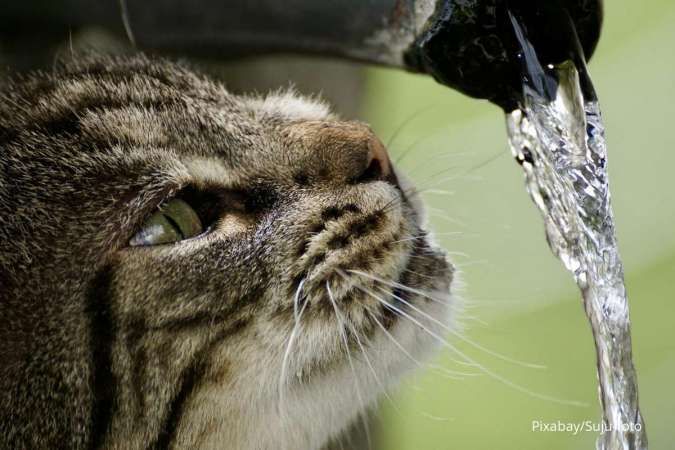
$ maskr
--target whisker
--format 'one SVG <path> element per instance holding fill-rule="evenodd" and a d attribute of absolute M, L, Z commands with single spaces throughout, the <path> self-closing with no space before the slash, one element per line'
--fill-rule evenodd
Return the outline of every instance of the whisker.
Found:
<path fill-rule="evenodd" d="M 419 117 L 422 114 L 432 109 L 438 107 L 434 105 L 428 105 L 430 106 L 423 107 L 413 112 L 411 115 L 401 122 L 388 139 L 386 144 L 386 148 L 390 148 L 395 140 L 406 127 L 412 123 L 412 121 Z M 405 153 L 397 158 L 396 163 L 400 161 L 405 154 Z"/>
<path fill-rule="evenodd" d="M 410 354 L 400 342 L 394 338 L 394 337 L 378 319 L 374 313 L 367 306 L 362 304 L 364 306 L 366 313 L 372 319 L 399 350 L 409 359 L 417 365 L 420 369 L 424 367 L 422 363 Z M 475 373 L 455 371 L 436 365 L 426 364 L 431 368 L 438 371 L 448 378 L 460 380 L 467 376 L 474 376 L 481 375 Z"/>
<path fill-rule="evenodd" d="M 490 265 L 490 262 L 486 259 L 480 259 L 482 260 L 478 260 L 468 261 L 464 263 L 455 263 L 455 265 L 459 270 L 464 269 L 464 268 L 478 265 L 480 266 L 481 265 L 485 266 L 486 265 Z"/>
<path fill-rule="evenodd" d="M 390 295 L 421 315 L 425 318 L 431 321 L 464 342 L 498 359 L 517 365 L 528 368 L 539 369 L 545 369 L 546 367 L 542 365 L 520 361 L 493 351 L 477 343 L 454 330 L 432 316 L 426 313 L 401 297 L 391 293 Z M 377 287 L 382 292 L 388 295 L 390 291 Z"/>
<path fill-rule="evenodd" d="M 537 393 L 507 379 L 479 363 L 435 333 L 427 328 L 415 318 L 371 292 L 370 293 L 373 297 L 384 305 L 396 311 L 418 326 L 442 345 L 461 357 L 468 364 L 474 366 L 490 377 L 515 390 L 535 398 L 564 405 L 583 407 L 588 407 L 587 403 L 583 402 L 567 400 L 547 395 Z M 369 292 L 367 289 L 363 292 Z M 358 289 L 360 286 L 355 285 Z"/>
<path fill-rule="evenodd" d="M 441 299 L 435 297 L 424 291 L 410 287 L 400 283 L 388 280 L 372 275 L 366 273 L 358 270 L 348 270 L 348 272 L 356 274 L 384 284 L 391 287 L 401 289 L 424 297 L 432 301 L 442 304 L 447 304 L 447 302 Z"/>
<path fill-rule="evenodd" d="M 424 136 L 423 138 L 418 138 L 405 148 L 401 154 L 396 157 L 395 164 L 398 165 L 402 163 L 402 162 L 414 148 L 425 140 Z"/>
<path fill-rule="evenodd" d="M 438 208 L 435 208 L 431 206 L 427 205 L 426 209 L 429 215 L 433 217 L 437 217 L 451 224 L 462 227 L 468 228 L 468 225 L 464 222 L 458 219 L 450 217 L 446 212 Z"/>
<path fill-rule="evenodd" d="M 399 314 L 399 316 L 407 318 L 424 330 L 431 336 L 438 340 L 441 345 L 453 349 L 454 347 L 443 338 L 441 338 L 436 335 L 430 330 L 412 317 L 390 303 L 382 299 L 363 286 L 354 283 L 354 287 L 371 296 L 389 309 Z M 476 365 L 470 362 L 453 359 L 455 363 L 466 366 L 474 366 Z M 460 354 L 458 349 L 456 354 Z"/>
<path fill-rule="evenodd" d="M 379 212 L 385 212 L 394 207 L 401 204 L 403 202 L 404 198 L 412 194 L 421 195 L 434 188 L 445 183 L 445 182 L 454 180 L 457 177 L 450 177 L 439 180 L 435 180 L 431 179 L 427 181 L 426 185 L 421 183 L 418 185 L 405 189 L 401 189 L 401 195 L 394 198 L 378 209 Z"/>
<path fill-rule="evenodd" d="M 426 160 L 424 160 L 422 164 L 418 164 L 411 169 L 413 171 L 422 167 L 426 166 L 426 163 L 436 161 L 438 157 L 443 159 L 447 158 L 458 157 L 469 155 L 472 155 L 476 152 L 465 151 L 463 152 L 449 151 L 445 149 L 442 151 L 433 153 L 425 152 L 426 155 L 428 155 Z M 396 160 L 397 165 L 414 149 L 421 144 L 438 136 L 441 132 L 445 130 L 444 126 L 430 133 L 417 139 L 407 146 L 402 153 Z"/>
<path fill-rule="evenodd" d="M 445 251 L 446 254 L 453 256 L 464 257 L 469 258 L 470 256 L 466 253 L 458 251 Z"/>
<path fill-rule="evenodd" d="M 390 242 L 393 244 L 410 241 L 418 240 L 422 240 L 429 237 L 430 233 L 424 232 L 417 235 L 412 236 L 408 238 L 397 240 Z M 453 232 L 431 233 L 434 236 L 451 236 L 464 235 L 467 233 L 459 231 Z"/>
<path fill-rule="evenodd" d="M 351 353 L 344 327 L 344 322 L 330 287 L 329 281 L 326 281 L 327 294 L 335 312 L 338 324 L 338 328 L 348 359 L 349 364 L 353 375 L 356 392 L 360 404 L 365 408 L 366 405 L 362 396 L 358 379 L 351 355 Z M 361 419 L 369 449 L 372 447 L 372 440 L 371 440 L 369 427 L 363 413 L 358 414 Z"/>
<path fill-rule="evenodd" d="M 391 242 L 392 245 L 395 244 L 406 242 L 421 240 L 425 239 L 428 236 L 425 234 L 421 234 L 423 235 L 418 235 L 403 239 L 396 240 L 392 241 Z"/>
<path fill-rule="evenodd" d="M 136 43 L 134 35 L 131 27 L 127 5 L 126 0 L 119 0 L 120 9 L 122 22 L 128 39 L 132 46 L 136 48 Z"/>
<path fill-rule="evenodd" d="M 294 326 L 289 336 L 287 345 L 284 354 L 278 384 L 279 404 L 280 408 L 285 405 L 284 398 L 284 385 L 286 381 L 288 366 L 292 347 L 299 333 L 301 326 L 301 317 L 309 301 L 305 301 L 301 309 L 298 308 L 299 300 L 306 278 L 303 278 L 299 284 L 294 297 Z"/>
<path fill-rule="evenodd" d="M 373 281 L 378 281 L 393 288 L 399 288 L 406 291 L 422 296 L 431 301 L 453 308 L 453 304 L 448 300 L 432 296 L 429 292 L 419 289 L 413 288 L 401 283 L 395 282 L 392 280 L 387 280 L 371 275 L 370 275 L 358 270 L 349 270 L 358 275 L 373 279 Z M 463 299 L 461 309 L 463 310 L 476 308 L 476 302 L 469 300 Z M 410 271 L 410 269 L 405 269 L 405 271 Z"/>
<path fill-rule="evenodd" d="M 419 163 L 409 168 L 405 167 L 406 173 L 411 174 L 418 171 L 423 168 L 428 167 L 432 164 L 436 164 L 440 161 L 446 160 L 463 158 L 469 156 L 475 156 L 475 152 L 469 151 L 455 151 L 444 148 L 439 151 L 435 151 L 439 146 L 434 146 L 435 148 L 430 151 L 425 151 L 425 158 Z M 421 142 L 425 139 L 419 139 L 412 144 L 416 144 Z"/>
<path fill-rule="evenodd" d="M 457 166 L 451 166 L 444 169 L 435 172 L 428 176 L 427 181 L 433 180 L 442 175 L 446 175 L 446 174 L 459 169 L 459 167 Z M 421 183 L 417 186 L 422 186 L 423 184 Z"/>
<path fill-rule="evenodd" d="M 409 273 L 410 273 L 417 276 L 432 280 L 435 280 L 435 277 L 417 272 L 418 271 L 414 271 L 408 268 L 407 268 L 403 271 Z"/>
<path fill-rule="evenodd" d="M 490 324 L 476 315 L 465 314 L 461 314 L 458 318 L 460 320 L 465 321 L 463 320 L 475 322 L 476 323 L 483 327 L 489 328 Z"/>
<path fill-rule="evenodd" d="M 420 368 L 424 366 L 416 359 L 398 342 L 377 318 L 376 316 L 369 307 L 361 303 L 365 310 L 367 315 L 370 317 L 389 338 L 402 353 L 412 361 Z"/>
<path fill-rule="evenodd" d="M 482 373 L 470 372 L 466 372 L 449 369 L 439 364 L 427 364 L 428 367 L 434 371 L 438 372 L 442 376 L 446 378 L 457 380 L 462 380 L 468 377 L 479 377 L 485 375 Z"/>
<path fill-rule="evenodd" d="M 464 342 L 494 357 L 519 366 L 537 369 L 546 369 L 543 365 L 520 361 L 493 351 L 477 343 L 458 332 L 432 316 L 426 313 L 401 297 L 391 293 L 390 295 L 397 299 L 432 322 L 441 327 L 446 331 L 452 334 Z M 379 282 L 388 286 L 406 290 L 409 292 L 434 300 L 434 298 L 422 291 L 404 285 L 396 282 L 385 280 L 379 277 L 368 275 L 361 271 L 349 270 L 352 272 Z M 389 292 L 379 287 L 376 288 L 389 295 Z"/>
<path fill-rule="evenodd" d="M 434 189 L 430 188 L 422 191 L 420 192 L 423 193 L 433 195 L 453 196 L 457 193 L 455 191 L 451 191 L 440 189 Z"/>
<path fill-rule="evenodd" d="M 469 175 L 482 168 L 501 157 L 505 152 L 500 152 L 494 154 L 463 172 L 459 174 L 444 178 L 439 180 L 438 177 L 459 168 L 458 166 L 451 166 L 432 174 L 424 181 L 416 183 L 416 185 L 402 191 L 404 195 L 408 195 L 411 192 L 415 192 L 419 194 L 437 186 L 462 178 L 466 179 Z"/>
<path fill-rule="evenodd" d="M 430 419 L 439 422 L 450 422 L 455 420 L 454 418 L 442 417 L 433 415 L 429 413 L 421 412 L 422 416 L 428 419 Z"/>
<path fill-rule="evenodd" d="M 393 399 L 389 395 L 385 386 L 377 374 L 375 369 L 367 355 L 366 351 L 360 339 L 356 329 L 349 321 L 343 322 L 348 326 L 353 334 L 366 362 L 369 367 L 372 374 L 381 391 L 385 396 L 388 400 L 394 409 L 398 414 L 401 414 L 400 409 L 396 405 Z"/>
<path fill-rule="evenodd" d="M 456 179 L 462 178 L 466 178 L 471 175 L 478 170 L 485 167 L 500 158 L 505 154 L 503 151 L 501 151 L 489 156 L 483 160 L 476 164 L 470 167 L 465 171 L 454 177 Z M 430 176 L 430 180 L 431 179 L 455 169 L 460 168 L 457 166 L 452 166 L 441 171 L 435 173 Z"/>
<path fill-rule="evenodd" d="M 379 320 L 369 307 L 367 305 L 361 304 L 369 318 L 376 323 L 385 334 L 398 349 L 421 369 L 423 368 L 423 365 L 408 352 L 393 336 Z M 455 372 L 440 366 L 428 364 L 428 367 L 437 372 L 445 378 L 456 380 L 463 380 L 464 377 L 455 375 L 458 374 L 469 376 L 479 376 L 482 374 Z M 453 419 L 434 416 L 421 410 L 420 415 L 440 421 L 448 421 Z M 343 274 L 340 274 L 344 277 L 347 277 Z M 400 413 L 397 408 L 396 411 Z"/>

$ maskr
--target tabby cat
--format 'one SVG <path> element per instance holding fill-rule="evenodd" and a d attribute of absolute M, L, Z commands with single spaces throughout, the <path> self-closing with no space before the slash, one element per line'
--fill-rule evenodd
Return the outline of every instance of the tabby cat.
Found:
<path fill-rule="evenodd" d="M 99 449 L 319 449 L 351 425 L 394 382 L 435 346 L 428 332 L 441 333 L 441 324 L 449 322 L 450 283 L 454 273 L 443 252 L 430 241 L 414 189 L 393 169 L 383 145 L 365 124 L 340 120 L 319 101 L 303 98 L 291 91 L 259 96 L 233 96 L 222 86 L 178 64 L 139 56 L 112 58 L 87 58 L 6 82 L 0 95 L 0 447 L 10 449 L 38 448 Z"/>

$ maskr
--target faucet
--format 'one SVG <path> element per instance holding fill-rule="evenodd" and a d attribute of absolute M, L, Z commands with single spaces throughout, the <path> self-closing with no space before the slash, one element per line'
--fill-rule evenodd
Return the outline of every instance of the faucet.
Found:
<path fill-rule="evenodd" d="M 70 31 L 86 25 L 100 26 L 118 34 L 126 34 L 140 49 L 225 59 L 277 52 L 312 54 L 342 58 L 400 68 L 433 76 L 439 82 L 470 96 L 489 100 L 507 111 L 514 110 L 519 101 L 522 71 L 518 54 L 520 47 L 515 37 L 508 15 L 516 16 L 533 44 L 543 64 L 556 64 L 568 59 L 590 58 L 599 38 L 602 19 L 602 0 L 339 0 L 327 1 L 305 0 L 147 0 L 143 1 L 111 0 L 92 2 L 88 0 L 65 0 L 58 2 L 25 0 L 4 5 L 0 14 L 0 42 L 19 42 L 26 39 L 38 48 L 40 39 L 45 43 L 65 41 Z M 581 70 L 585 67 L 582 61 L 575 61 Z"/>

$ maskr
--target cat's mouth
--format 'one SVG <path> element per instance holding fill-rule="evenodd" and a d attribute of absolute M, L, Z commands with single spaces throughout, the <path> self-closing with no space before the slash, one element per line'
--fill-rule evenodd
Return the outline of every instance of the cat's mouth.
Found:
<path fill-rule="evenodd" d="M 307 237 L 300 246 L 297 263 L 299 270 L 294 282 L 294 288 L 304 281 L 306 293 L 324 290 L 326 283 L 334 289 L 339 297 L 345 297 L 342 287 L 345 283 L 344 279 L 360 274 L 377 273 L 386 275 L 389 280 L 396 281 L 400 273 L 408 263 L 408 256 L 412 254 L 415 247 L 414 239 L 409 229 L 413 226 L 401 213 L 400 208 L 388 210 L 386 206 L 365 210 L 352 202 L 343 205 L 327 207 L 320 214 L 320 221 L 308 228 Z"/>
<path fill-rule="evenodd" d="M 401 195 L 400 204 L 390 209 L 391 202 L 384 202 L 385 206 L 366 211 L 353 203 L 325 208 L 321 213 L 321 221 L 312 226 L 299 252 L 298 264 L 300 268 L 289 291 L 291 297 L 307 304 L 312 309 L 320 308 L 328 311 L 342 309 L 347 318 L 353 309 L 364 309 L 367 315 L 372 314 L 382 319 L 387 329 L 415 303 L 419 302 L 425 291 L 443 289 L 450 277 L 450 270 L 444 254 L 430 243 L 427 233 L 420 228 L 417 222 L 418 212 Z"/>
<path fill-rule="evenodd" d="M 370 257 L 364 256 L 342 260 L 337 265 L 316 267 L 310 273 L 317 278 L 303 278 L 294 291 L 296 303 L 294 313 L 299 322 L 305 323 L 309 331 L 314 323 L 322 337 L 312 334 L 323 345 L 316 345 L 314 349 L 325 348 L 316 353 L 310 373 L 322 373 L 346 362 L 345 355 L 351 351 L 359 352 L 370 352 L 370 343 L 383 339 L 396 348 L 406 347 L 405 351 L 426 353 L 432 346 L 428 342 L 421 347 L 414 343 L 419 338 L 410 338 L 423 328 L 434 329 L 447 320 L 449 292 L 453 269 L 447 261 L 443 252 L 432 245 L 422 231 L 411 238 L 389 238 L 389 246 L 395 246 L 394 242 L 400 241 L 401 248 L 391 252 L 386 259 L 379 258 L 374 247 L 369 249 Z M 328 255 L 325 260 L 330 261 L 332 256 Z"/>
<path fill-rule="evenodd" d="M 360 291 L 367 294 L 365 308 L 378 307 L 383 324 L 388 329 L 398 320 L 407 318 L 409 314 L 414 314 L 427 303 L 439 300 L 433 297 L 439 292 L 449 292 L 449 286 L 452 270 L 445 257 L 444 253 L 430 246 L 423 235 L 419 235 L 406 257 L 405 264 L 387 276 L 386 272 L 355 270 L 349 272 L 354 275 L 353 285 L 361 286 Z"/>

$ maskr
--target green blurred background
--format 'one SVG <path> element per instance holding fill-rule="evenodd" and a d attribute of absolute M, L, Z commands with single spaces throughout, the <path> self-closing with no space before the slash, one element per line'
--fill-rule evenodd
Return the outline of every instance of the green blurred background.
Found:
<path fill-rule="evenodd" d="M 462 96 L 424 77 L 385 69 L 368 69 L 363 116 L 384 140 L 391 139 L 391 155 L 420 187 L 433 189 L 423 195 L 429 203 L 432 228 L 439 232 L 438 240 L 450 251 L 464 279 L 462 297 L 467 301 L 466 336 L 490 349 L 512 357 L 545 365 L 544 371 L 511 365 L 451 338 L 458 347 L 499 375 L 536 393 L 585 403 L 589 406 L 569 406 L 527 395 L 485 375 L 453 380 L 428 369 L 408 380 L 393 399 L 383 403 L 381 450 L 482 449 L 593 449 L 597 433 L 532 432 L 532 421 L 557 422 L 600 421 L 593 342 L 573 279 L 547 249 L 540 217 L 524 191 L 522 174 L 507 150 L 503 113 L 491 104 Z M 640 401 L 652 449 L 673 448 L 675 437 L 675 328 L 673 324 L 675 312 L 675 207 L 673 184 L 675 153 L 675 3 L 670 0 L 631 1 L 607 0 L 604 32 L 590 67 L 603 109 L 609 148 L 610 177 L 619 241 L 624 261 L 631 309 L 634 357 L 640 388 Z M 449 350 L 436 361 L 447 368 L 467 371 L 455 363 Z"/>

